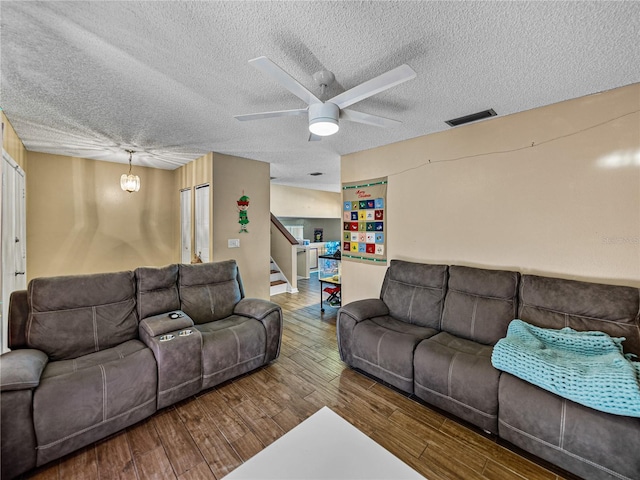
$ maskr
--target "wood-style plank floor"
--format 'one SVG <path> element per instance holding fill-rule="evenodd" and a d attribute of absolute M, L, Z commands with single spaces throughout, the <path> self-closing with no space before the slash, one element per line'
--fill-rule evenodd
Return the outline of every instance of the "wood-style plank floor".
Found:
<path fill-rule="evenodd" d="M 24 478 L 70 480 L 75 479 L 220 479 L 321 408 L 326 405 L 430 480 L 468 479 L 487 480 L 557 480 L 574 477 L 560 474 L 522 457 L 488 437 L 349 368 L 340 361 L 336 343 L 336 309 L 326 306 L 324 315 L 320 313 L 318 280 L 313 274 L 311 280 L 299 281 L 299 294 L 280 294 L 271 299 L 282 306 L 285 320 L 281 355 L 275 362 L 263 368 L 160 411 L 150 418 L 106 439 L 30 473 Z"/>

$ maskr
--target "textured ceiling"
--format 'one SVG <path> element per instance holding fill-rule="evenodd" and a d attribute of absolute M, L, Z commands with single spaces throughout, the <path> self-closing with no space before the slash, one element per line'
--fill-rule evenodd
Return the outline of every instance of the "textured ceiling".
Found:
<path fill-rule="evenodd" d="M 211 151 L 270 162 L 274 183 L 339 191 L 339 156 L 449 128 L 443 121 L 492 107 L 501 116 L 640 81 L 640 2 L 431 2 L 427 1 L 207 2 L 30 2 L 1 1 L 1 106 L 28 150 L 127 163 L 126 149 L 137 150 L 133 164 L 173 169 Z M 321 94 L 311 75 L 322 68 L 334 72 L 337 81 L 326 93 L 324 100 L 406 62 L 417 72 L 417 78 L 357 104 L 354 109 L 402 121 L 402 126 L 388 129 L 342 121 L 337 135 L 309 143 L 306 117 L 286 117 L 239 123 L 232 115 L 306 107 L 301 100 L 248 64 L 248 60 L 264 54 L 317 95 Z M 325 172 L 321 177 L 308 176 L 313 171 Z"/>

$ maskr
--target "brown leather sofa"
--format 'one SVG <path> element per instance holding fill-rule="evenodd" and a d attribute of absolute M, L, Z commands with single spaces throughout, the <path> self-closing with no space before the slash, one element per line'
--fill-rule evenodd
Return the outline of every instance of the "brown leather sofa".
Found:
<path fill-rule="evenodd" d="M 337 327 L 340 356 L 347 364 L 417 397 L 517 446 L 586 479 L 640 480 L 640 418 L 614 415 L 584 407 L 494 368 L 490 362 L 494 344 L 506 334 L 510 321 L 517 318 L 541 327 L 558 329 L 568 326 L 576 330 L 600 330 L 614 337 L 627 337 L 623 344 L 625 352 L 640 355 L 640 294 L 637 288 L 589 283 L 503 271 L 457 266 L 423 264 L 392 260 L 386 274 L 379 298 L 357 301 L 346 305 L 338 312 Z"/>
<path fill-rule="evenodd" d="M 269 301 L 245 298 L 241 278 L 235 260 L 214 263 L 171 265 L 159 268 L 143 267 L 134 271 L 33 279 L 25 291 L 14 292 L 11 297 L 9 319 L 9 345 L 12 351 L 0 356 L 1 477 L 9 479 L 114 433 L 151 415 L 157 410 L 270 362 L 279 355 L 282 331 L 282 313 L 279 306 Z"/>

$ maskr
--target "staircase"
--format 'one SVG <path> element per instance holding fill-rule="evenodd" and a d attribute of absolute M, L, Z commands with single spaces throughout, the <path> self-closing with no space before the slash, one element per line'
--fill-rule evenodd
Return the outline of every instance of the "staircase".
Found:
<path fill-rule="evenodd" d="M 270 276 L 270 294 L 271 296 L 287 292 L 292 292 L 293 290 L 290 284 L 287 279 L 284 275 L 280 270 L 277 265 L 271 257 Z"/>

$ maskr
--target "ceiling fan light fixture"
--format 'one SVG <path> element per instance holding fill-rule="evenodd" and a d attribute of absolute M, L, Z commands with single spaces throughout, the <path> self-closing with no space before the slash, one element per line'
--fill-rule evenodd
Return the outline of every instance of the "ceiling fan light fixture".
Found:
<path fill-rule="evenodd" d="M 313 134 L 320 136 L 329 136 L 338 132 L 339 128 L 338 117 L 339 119 L 339 108 L 333 103 L 328 102 L 326 103 L 314 103 L 309 106 L 309 131 Z"/>

